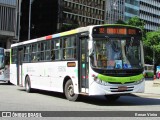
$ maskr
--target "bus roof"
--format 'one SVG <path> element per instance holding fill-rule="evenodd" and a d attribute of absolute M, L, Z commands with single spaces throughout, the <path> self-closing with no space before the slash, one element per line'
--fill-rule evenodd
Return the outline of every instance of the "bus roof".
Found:
<path fill-rule="evenodd" d="M 61 37 L 74 34 L 82 32 L 88 31 L 92 28 L 94 27 L 92 26 L 88 26 L 86 27 L 82 27 L 67 31 L 59 33 L 46 36 L 42 37 L 29 40 L 17 43 L 11 45 L 11 47 L 14 47 L 27 44 L 36 42 L 45 40 L 49 40 L 49 39 Z"/>
<path fill-rule="evenodd" d="M 12 44 L 11 47 L 14 47 L 27 44 L 36 42 L 45 40 L 49 40 L 49 39 L 61 37 L 74 34 L 79 33 L 86 32 L 87 31 L 91 31 L 93 27 L 100 26 L 122 26 L 129 27 L 133 27 L 138 29 L 138 27 L 130 26 L 131 25 L 116 24 L 104 24 L 102 25 L 92 25 L 84 27 L 80 27 L 75 29 L 63 32 L 50 35 L 42 37 L 29 40 L 28 40 L 21 42 Z"/>

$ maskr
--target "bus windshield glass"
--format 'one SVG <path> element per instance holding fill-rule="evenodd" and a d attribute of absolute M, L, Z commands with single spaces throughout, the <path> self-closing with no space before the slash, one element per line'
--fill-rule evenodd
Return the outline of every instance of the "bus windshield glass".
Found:
<path fill-rule="evenodd" d="M 2 55 L 0 55 L 0 69 L 4 67 L 4 56 Z"/>
<path fill-rule="evenodd" d="M 135 37 L 130 37 L 126 38 L 111 38 L 107 39 L 101 38 L 94 38 L 94 48 L 93 48 L 94 53 L 92 57 L 92 66 L 96 68 L 111 69 L 141 69 L 142 67 L 141 61 L 141 57 L 140 40 L 138 39 L 133 38 Z"/>

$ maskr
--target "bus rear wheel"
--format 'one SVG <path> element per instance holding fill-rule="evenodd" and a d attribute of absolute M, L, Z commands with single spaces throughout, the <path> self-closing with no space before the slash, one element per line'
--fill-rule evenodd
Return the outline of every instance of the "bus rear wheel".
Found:
<path fill-rule="evenodd" d="M 114 102 L 121 97 L 118 95 L 105 95 L 106 99 L 110 102 Z"/>
<path fill-rule="evenodd" d="M 30 80 L 29 76 L 27 76 L 25 82 L 25 90 L 29 93 L 30 93 L 32 89 L 31 88 Z"/>
<path fill-rule="evenodd" d="M 70 101 L 76 101 L 78 98 L 78 94 L 75 94 L 74 91 L 74 87 L 71 79 L 67 81 L 65 85 L 65 89 L 64 90 L 66 98 Z"/>

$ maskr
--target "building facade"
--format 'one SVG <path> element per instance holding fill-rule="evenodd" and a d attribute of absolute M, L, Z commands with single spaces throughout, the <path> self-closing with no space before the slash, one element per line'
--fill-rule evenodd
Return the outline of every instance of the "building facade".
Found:
<path fill-rule="evenodd" d="M 125 17 L 125 21 L 127 21 L 131 18 L 135 16 L 139 16 L 139 12 L 140 6 L 139 0 L 125 0 L 125 11 L 124 15 Z"/>
<path fill-rule="evenodd" d="M 125 0 L 106 0 L 106 23 L 111 24 L 115 23 L 116 21 L 120 20 L 124 21 L 124 17 L 125 7 L 124 8 L 125 4 Z"/>
<path fill-rule="evenodd" d="M 80 26 L 84 26 L 98 24 L 103 24 L 106 22 L 104 21 L 105 15 L 105 0 L 63 0 L 63 10 L 62 8 L 63 14 L 63 19 L 62 24 L 78 24 Z"/>
<path fill-rule="evenodd" d="M 106 0 L 106 22 L 109 23 L 114 23 L 118 20 L 128 21 L 131 17 L 137 16 L 142 20 L 145 22 L 145 30 L 148 31 L 154 31 L 159 29 L 160 27 L 160 0 Z"/>
<path fill-rule="evenodd" d="M 20 41 L 23 41 L 28 39 L 32 39 L 50 34 L 54 34 L 55 33 L 64 31 L 78 27 L 90 25 L 100 24 L 104 24 L 105 22 L 105 0 L 30 0 L 21 0 L 21 4 L 20 8 L 21 13 L 20 20 Z M 29 35 L 30 33 L 30 37 L 28 37 Z"/>
<path fill-rule="evenodd" d="M 142 20 L 144 20 L 145 24 L 145 29 L 148 31 L 154 31 L 159 29 L 160 27 L 160 0 L 140 0 L 140 15 L 139 15 Z"/>
<path fill-rule="evenodd" d="M 0 47 L 9 48 L 10 48 L 11 43 L 13 39 L 14 37 L 15 39 L 16 33 L 16 0 L 0 0 Z"/>

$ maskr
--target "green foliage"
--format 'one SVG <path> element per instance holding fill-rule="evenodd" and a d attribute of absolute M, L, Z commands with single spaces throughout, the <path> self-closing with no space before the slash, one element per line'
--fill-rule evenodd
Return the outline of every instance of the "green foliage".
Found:
<path fill-rule="evenodd" d="M 159 65 L 160 63 L 160 29 L 159 31 L 155 31 L 146 33 L 146 37 L 144 41 L 143 42 L 145 50 L 145 61 L 149 62 L 150 63 L 152 62 L 153 56 L 153 50 L 155 53 L 155 64 Z"/>
<path fill-rule="evenodd" d="M 127 24 L 130 25 L 138 27 L 142 29 L 143 31 L 144 29 L 144 25 L 145 25 L 144 21 L 139 18 L 140 17 L 134 16 L 136 17 L 132 17 L 132 18 L 128 20 Z"/>
<path fill-rule="evenodd" d="M 122 20 L 119 19 L 118 22 L 117 20 L 115 24 L 126 24 L 124 25 L 128 24 Z"/>

